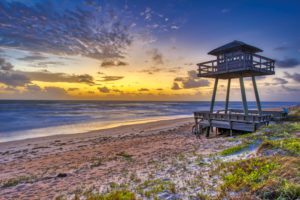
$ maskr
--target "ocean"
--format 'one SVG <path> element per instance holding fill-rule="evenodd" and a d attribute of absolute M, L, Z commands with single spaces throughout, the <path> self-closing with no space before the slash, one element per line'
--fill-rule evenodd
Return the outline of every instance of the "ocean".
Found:
<path fill-rule="evenodd" d="M 142 102 L 118 101 L 60 101 L 20 100 L 0 100 L 0 142 L 10 141 L 37 137 L 53 135 L 66 134 L 82 133 L 95 130 L 129 124 L 141 123 L 166 119 L 171 119 L 185 117 L 192 117 L 194 111 L 208 110 L 210 105 L 209 101 L 189 102 L 152 102 L 146 101 Z M 285 107 L 299 104 L 299 102 L 262 102 L 262 107 L 266 108 Z M 229 108 L 242 108 L 242 102 L 230 102 Z M 216 102 L 215 109 L 224 109 L 224 102 Z M 248 102 L 249 109 L 256 109 L 255 102 Z"/>

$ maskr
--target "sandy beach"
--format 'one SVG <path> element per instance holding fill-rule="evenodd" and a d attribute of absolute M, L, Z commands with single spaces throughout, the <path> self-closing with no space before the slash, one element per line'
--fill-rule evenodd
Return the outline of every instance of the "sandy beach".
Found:
<path fill-rule="evenodd" d="M 80 192 L 89 190 L 92 188 L 104 192 L 111 182 L 121 183 L 128 174 L 139 173 L 141 177 L 147 178 L 157 171 L 157 164 L 166 162 L 182 153 L 192 152 L 196 151 L 204 155 L 217 151 L 229 145 L 224 142 L 225 138 L 219 138 L 198 140 L 191 134 L 192 118 L 185 118 L 181 119 L 167 120 L 142 124 L 124 126 L 82 134 L 54 136 L 2 143 L 0 145 L 0 175 L 1 185 L 10 181 L 18 181 L 10 187 L 1 187 L 0 194 L 1 199 L 52 199 L 61 195 L 71 195 Z"/>
<path fill-rule="evenodd" d="M 255 159 L 269 152 L 258 153 L 259 145 L 257 138 L 263 137 L 268 128 L 252 135 L 229 137 L 212 133 L 209 138 L 203 136 L 199 139 L 192 135 L 191 130 L 194 123 L 193 118 L 178 118 L 180 119 L 163 120 L 138 124 L 127 125 L 85 133 L 65 135 L 50 136 L 0 143 L 0 199 L 58 199 L 89 199 L 88 196 L 94 194 L 101 194 L 116 190 L 131 190 L 137 193 L 136 199 L 208 199 L 212 198 L 219 199 L 220 187 L 223 183 L 222 178 L 222 163 Z M 281 130 L 279 124 L 270 129 L 278 130 L 279 137 L 283 130 L 298 130 L 285 127 Z M 289 137 L 299 137 L 299 132 L 293 133 Z M 297 124 L 287 126 L 299 126 Z M 238 150 L 240 147 L 245 150 Z M 244 145 L 252 144 L 248 147 Z"/>

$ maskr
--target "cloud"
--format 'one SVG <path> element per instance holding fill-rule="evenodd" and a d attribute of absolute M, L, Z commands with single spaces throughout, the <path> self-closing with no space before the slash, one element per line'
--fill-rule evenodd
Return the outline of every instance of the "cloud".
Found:
<path fill-rule="evenodd" d="M 4 83 L 5 85 L 14 87 L 21 86 L 25 86 L 27 84 L 31 83 L 30 79 L 24 75 L 20 74 L 17 74 L 13 72 L 6 72 L 0 71 L 0 83 Z"/>
<path fill-rule="evenodd" d="M 118 93 L 122 93 L 124 92 L 118 89 L 114 89 L 111 91 Z"/>
<path fill-rule="evenodd" d="M 167 68 L 151 67 L 140 71 L 138 72 L 146 73 L 150 75 L 152 75 L 156 73 L 162 72 L 162 71 L 170 73 L 174 73 L 178 72 L 181 68 L 182 67 L 175 67 L 170 69 L 169 67 L 169 69 Z"/>
<path fill-rule="evenodd" d="M 117 61 L 111 60 L 106 60 L 105 62 L 104 60 L 101 64 L 101 67 L 110 68 L 108 67 L 113 67 L 124 66 L 128 65 L 128 63 L 121 61 L 115 60 Z"/>
<path fill-rule="evenodd" d="M 8 71 L 13 69 L 15 67 L 9 62 L 7 62 L 4 58 L 0 58 L 0 70 Z"/>
<path fill-rule="evenodd" d="M 298 59 L 292 58 L 285 58 L 287 59 L 277 61 L 277 63 L 278 67 L 283 68 L 293 68 L 300 64 L 300 61 Z"/>
<path fill-rule="evenodd" d="M 159 65 L 164 64 L 164 61 L 162 53 L 158 51 L 160 50 L 157 49 L 155 48 L 149 51 L 148 52 L 148 53 L 151 57 L 153 63 Z"/>
<path fill-rule="evenodd" d="M 174 90 L 182 89 L 186 89 L 202 87 L 209 86 L 209 81 L 205 79 L 201 79 L 197 77 L 197 72 L 194 70 L 190 71 L 188 71 L 188 77 L 176 77 L 174 80 L 174 82 L 172 88 Z"/>
<path fill-rule="evenodd" d="M 279 47 L 275 47 L 274 50 L 277 51 L 284 51 L 289 49 L 289 47 L 285 46 L 277 46 Z"/>
<path fill-rule="evenodd" d="M 150 75 L 154 74 L 155 73 L 161 72 L 163 70 L 161 68 L 153 67 L 139 71 L 145 73 L 146 73 Z"/>
<path fill-rule="evenodd" d="M 174 82 L 171 88 L 173 90 L 177 90 L 181 89 L 178 84 L 179 83 Z"/>
<path fill-rule="evenodd" d="M 92 76 L 87 74 L 77 75 L 71 75 L 64 73 L 53 73 L 46 70 L 42 71 L 31 72 L 25 71 L 15 71 L 15 73 L 28 77 L 28 79 L 37 81 L 50 82 L 60 82 L 79 83 L 84 83 L 90 85 L 91 85 L 95 84 Z"/>
<path fill-rule="evenodd" d="M 25 86 L 27 84 L 31 83 L 30 79 L 26 76 L 25 75 L 16 73 L 13 69 L 14 67 L 11 63 L 7 62 L 4 58 L 0 58 L 0 83 L 2 83 L 8 86 L 9 87 Z"/>
<path fill-rule="evenodd" d="M 146 88 L 145 88 L 141 88 L 137 91 L 142 92 L 146 92 L 150 90 Z"/>
<path fill-rule="evenodd" d="M 169 69 L 168 72 L 172 73 L 176 73 L 182 68 L 180 67 L 174 67 L 173 69 Z"/>
<path fill-rule="evenodd" d="M 59 66 L 66 65 L 62 62 L 56 61 L 47 61 L 43 62 L 38 62 L 37 64 L 33 64 L 32 66 L 38 68 L 46 68 L 50 65 Z"/>
<path fill-rule="evenodd" d="M 58 97 L 66 95 L 66 91 L 62 88 L 58 87 L 45 87 L 44 90 L 46 93 L 50 94 L 50 96 L 54 97 Z"/>
<path fill-rule="evenodd" d="M 44 60 L 48 58 L 39 53 L 35 52 L 30 55 L 19 58 L 17 59 L 20 60 L 25 61 L 29 61 Z"/>
<path fill-rule="evenodd" d="M 287 91 L 292 92 L 299 92 L 300 90 L 300 88 L 296 87 L 298 88 L 288 87 L 284 85 L 282 85 L 282 88 Z"/>
<path fill-rule="evenodd" d="M 41 92 L 42 90 L 38 85 L 30 84 L 32 85 L 27 85 L 26 88 L 28 91 L 35 92 Z"/>
<path fill-rule="evenodd" d="M 98 87 L 99 92 L 104 93 L 109 93 L 110 91 L 111 90 L 106 87 Z"/>
<path fill-rule="evenodd" d="M 286 77 L 295 81 L 296 82 L 300 82 L 300 73 L 297 73 L 291 74 L 287 72 L 284 72 L 285 76 Z"/>
<path fill-rule="evenodd" d="M 123 57 L 124 51 L 132 42 L 132 37 L 129 30 L 129 24 L 125 19 L 125 10 L 117 10 L 111 7 L 101 7 L 101 13 L 99 10 L 99 4 L 95 5 L 87 5 L 83 8 L 82 2 L 77 2 L 77 5 L 72 8 L 67 9 L 66 7 L 58 6 L 57 3 L 50 1 L 43 1 L 29 5 L 21 2 L 10 1 L 12 2 L 0 2 L 0 8 L 1 12 L 0 17 L 0 33 L 1 37 L 0 46 L 11 47 L 31 51 L 42 52 L 60 55 L 80 55 L 100 60 L 107 58 L 119 58 Z M 27 60 L 35 57 L 26 57 Z"/>
<path fill-rule="evenodd" d="M 27 85 L 26 90 L 27 88 L 27 94 L 25 93 L 24 95 L 30 96 L 35 95 L 33 96 L 39 99 L 63 99 L 70 98 L 65 90 L 65 89 L 58 87 L 46 87 L 43 89 L 41 88 L 37 85 Z"/>
<path fill-rule="evenodd" d="M 288 81 L 282 78 L 274 78 L 272 79 L 276 82 L 272 84 L 275 85 L 281 84 L 279 85 L 281 85 L 289 83 L 288 82 Z"/>
<path fill-rule="evenodd" d="M 79 88 L 78 88 L 68 88 L 67 92 L 68 91 L 72 91 L 70 92 L 75 91 L 79 90 Z"/>
<path fill-rule="evenodd" d="M 176 30 L 180 28 L 180 27 L 176 25 L 173 25 L 169 28 Z"/>
<path fill-rule="evenodd" d="M 100 81 L 106 82 L 109 81 L 115 81 L 125 78 L 122 76 L 103 76 L 101 80 L 97 80 Z"/>

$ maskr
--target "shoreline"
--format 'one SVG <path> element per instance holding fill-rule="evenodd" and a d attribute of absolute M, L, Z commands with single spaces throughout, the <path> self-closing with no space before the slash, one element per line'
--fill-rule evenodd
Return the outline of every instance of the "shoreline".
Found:
<path fill-rule="evenodd" d="M 192 118 L 192 116 L 184 115 L 174 115 L 172 116 L 165 116 L 151 117 L 139 119 L 133 119 L 122 122 L 118 121 L 104 121 L 106 122 L 95 121 L 79 123 L 68 124 L 66 125 L 54 126 L 39 128 L 24 130 L 10 132 L 10 134 L 17 134 L 16 136 L 0 137 L 0 145 L 7 142 L 19 141 L 37 138 L 43 138 L 52 137 L 58 136 L 59 137 L 63 135 L 68 135 L 87 134 L 91 132 L 100 131 L 123 126 L 132 125 L 143 124 L 152 122 L 156 122 L 164 120 L 172 120 L 177 119 Z M 19 136 L 20 134 L 25 135 L 27 136 Z M 49 132 L 54 133 L 56 134 L 49 134 Z M 70 131 L 71 128 L 74 131 Z"/>
<path fill-rule="evenodd" d="M 139 130 L 139 133 L 133 135 L 141 135 L 150 131 L 148 130 L 144 131 L 143 129 L 147 129 L 151 126 L 154 131 L 156 126 L 159 130 L 162 126 L 166 126 L 167 129 L 172 127 L 176 128 L 178 125 L 173 126 L 173 123 L 180 123 L 178 124 L 189 122 L 193 122 L 193 117 L 183 117 L 179 118 L 163 119 L 161 118 L 157 119 L 137 121 L 127 124 L 118 124 L 114 126 L 100 128 L 100 129 L 84 132 L 68 134 L 57 134 L 37 137 L 27 138 L 15 140 L 0 142 L 0 151 L 8 147 L 16 145 L 26 145 L 30 143 L 35 143 L 40 144 L 54 140 L 82 139 L 86 138 L 97 137 L 120 137 L 125 136 L 132 135 L 131 131 Z"/>

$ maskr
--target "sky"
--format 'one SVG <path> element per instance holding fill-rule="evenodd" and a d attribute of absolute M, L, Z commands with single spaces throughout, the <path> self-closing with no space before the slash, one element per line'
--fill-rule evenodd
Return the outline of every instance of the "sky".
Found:
<path fill-rule="evenodd" d="M 234 40 L 242 41 L 264 50 L 259 54 L 276 60 L 276 74 L 271 76 L 257 77 L 259 92 L 262 101 L 300 101 L 300 1 L 266 0 L 217 1 L 181 0 L 148 1 L 143 0 L 0 0 L 0 99 L 112 100 L 187 101 L 210 101 L 214 80 L 196 77 L 197 63 L 215 59 L 206 53 L 211 50 Z M 232 80 L 230 100 L 239 101 L 241 97 L 238 80 Z M 218 85 L 217 100 L 224 100 L 226 92 L 226 81 L 221 80 Z M 245 84 L 248 100 L 255 100 L 251 80 L 245 77 Z"/>

